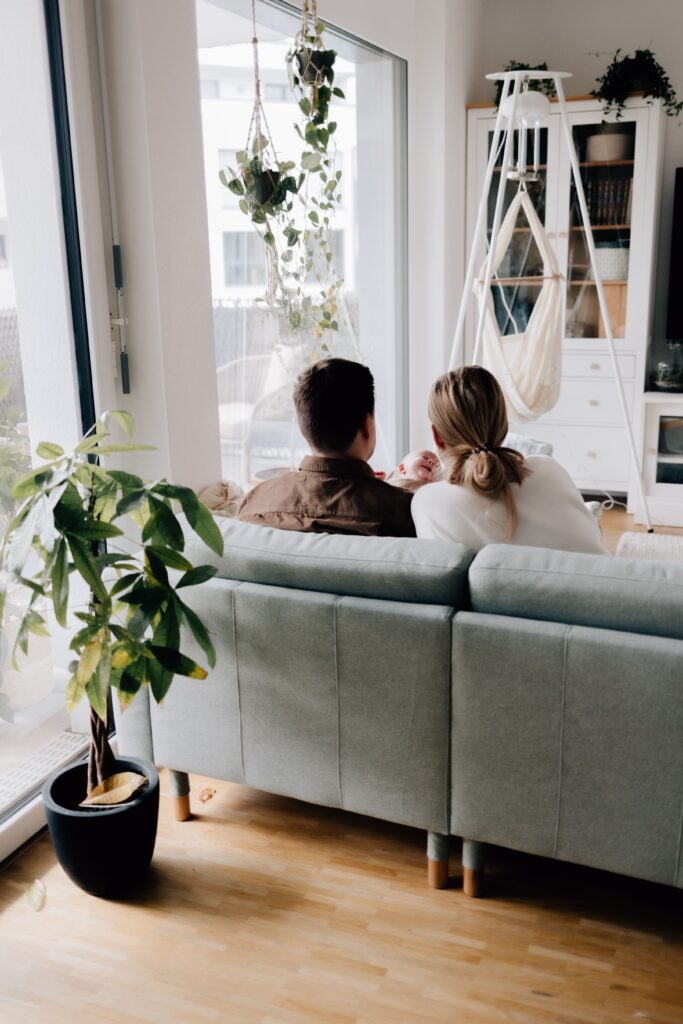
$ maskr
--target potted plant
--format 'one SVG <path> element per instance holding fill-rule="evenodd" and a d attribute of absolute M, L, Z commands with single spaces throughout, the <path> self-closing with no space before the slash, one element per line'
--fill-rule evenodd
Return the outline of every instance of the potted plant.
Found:
<path fill-rule="evenodd" d="M 205 626 L 181 598 L 185 588 L 207 580 L 217 571 L 209 565 L 193 566 L 184 555 L 184 533 L 173 507 L 178 502 L 191 528 L 214 552 L 222 553 L 223 539 L 212 517 L 191 489 L 160 480 L 148 484 L 132 473 L 104 469 L 99 460 L 116 452 L 138 450 L 147 446 L 112 443 L 108 427 L 112 417 L 131 435 L 134 426 L 128 413 L 106 413 L 71 453 L 52 443 L 40 443 L 36 453 L 45 461 L 15 482 L 12 496 L 21 502 L 5 533 L 0 550 L 0 622 L 7 586 L 19 582 L 29 591 L 14 647 L 27 654 L 30 634 L 46 635 L 46 607 L 51 606 L 58 624 L 66 627 L 71 576 L 80 577 L 90 594 L 86 604 L 73 614 L 79 625 L 69 645 L 74 654 L 67 691 L 68 711 L 86 696 L 90 706 L 91 743 L 88 761 L 57 772 L 47 781 L 43 793 L 49 827 L 59 862 L 78 886 L 96 895 L 118 896 L 137 883 L 148 867 L 154 848 L 159 798 L 158 777 L 153 765 L 128 758 L 115 758 L 108 741 L 112 690 L 124 709 L 142 687 L 148 686 L 157 702 L 163 702 L 175 674 L 204 679 L 208 671 L 180 651 L 182 625 L 188 627 L 212 668 L 215 664 L 215 649 Z M 141 532 L 141 544 L 124 532 L 126 522 Z M 168 570 L 181 574 L 174 581 Z"/>
<path fill-rule="evenodd" d="M 237 168 L 229 167 L 220 171 L 220 179 L 223 184 L 239 197 L 241 210 L 250 216 L 254 224 L 266 224 L 268 218 L 277 218 L 281 213 L 283 208 L 291 210 L 291 196 L 299 190 L 296 179 L 289 173 L 296 165 L 292 162 L 278 162 L 270 151 L 271 147 L 268 139 L 261 134 L 255 138 L 251 147 L 251 153 L 246 150 L 238 151 L 236 155 Z"/>
<path fill-rule="evenodd" d="M 615 111 L 617 120 L 622 119 L 626 100 L 632 93 L 642 93 L 645 98 L 662 99 L 664 112 L 669 116 L 678 116 L 683 108 L 683 101 L 679 101 L 668 75 L 657 61 L 653 52 L 647 49 L 637 49 L 634 54 L 621 56 L 622 51 L 618 49 L 603 75 L 597 78 L 598 87 L 592 91 L 592 95 L 603 102 L 605 114 Z"/>
<path fill-rule="evenodd" d="M 504 67 L 503 71 L 514 71 L 527 70 L 548 71 L 548 66 L 547 62 L 538 63 L 534 65 L 522 63 L 515 60 L 510 60 Z M 551 98 L 555 96 L 555 86 L 552 80 L 532 80 L 528 83 L 530 89 L 541 92 Z M 496 82 L 495 107 L 499 108 L 504 82 L 501 80 Z"/>

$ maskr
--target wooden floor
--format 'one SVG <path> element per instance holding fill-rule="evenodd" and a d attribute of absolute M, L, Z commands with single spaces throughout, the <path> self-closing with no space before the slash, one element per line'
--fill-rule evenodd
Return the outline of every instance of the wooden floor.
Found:
<path fill-rule="evenodd" d="M 86 896 L 65 879 L 45 835 L 0 874 L 0 1021 L 4 1024 L 100 1024 L 205 1024 L 209 1022 L 276 1024 L 446 1024 L 508 1022 L 519 1024 L 622 1024 L 630 1022 L 683 1023 L 683 892 L 506 851 L 493 851 L 486 899 L 472 900 L 462 895 L 458 842 L 454 841 L 449 889 L 437 892 L 426 888 L 423 833 L 226 784 L 209 783 L 218 791 L 208 803 L 194 802 L 200 816 L 184 824 L 172 820 L 170 797 L 162 797 L 160 829 L 151 876 L 142 890 L 126 902 L 109 902 Z M 43 911 L 31 910 L 23 888 L 37 877 L 48 887 Z M 194 779 L 194 794 L 209 781 Z"/>
<path fill-rule="evenodd" d="M 632 516 L 627 514 L 625 510 L 619 507 L 603 512 L 601 519 L 601 526 L 604 544 L 611 552 L 615 552 L 621 534 L 627 531 L 646 532 L 644 525 L 636 525 Z M 683 535 L 683 528 L 663 527 L 655 524 L 655 533 Z"/>
<path fill-rule="evenodd" d="M 518 1024 L 683 1024 L 683 891 L 501 850 L 492 851 L 486 899 L 470 900 L 462 895 L 459 842 L 454 841 L 449 889 L 434 892 L 426 888 L 424 833 L 260 793 L 234 785 L 193 779 L 195 820 L 179 824 L 172 819 L 170 797 L 163 795 L 159 835 L 152 871 L 145 886 L 129 901 L 113 903 L 86 896 L 66 880 L 45 835 L 0 873 L 0 1024 L 302 1024 L 461 1024 L 499 1022 Z M 35 913 L 25 899 L 24 888 L 37 877 L 48 887 L 44 910 Z M 611 512 L 603 525 L 610 547 L 630 524 L 623 513 Z M 217 790 L 203 805 L 195 797 L 204 785 Z"/>

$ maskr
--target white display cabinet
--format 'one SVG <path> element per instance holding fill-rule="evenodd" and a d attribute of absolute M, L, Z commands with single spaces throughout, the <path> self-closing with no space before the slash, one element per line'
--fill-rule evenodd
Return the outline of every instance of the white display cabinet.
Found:
<path fill-rule="evenodd" d="M 651 329 L 653 282 L 663 145 L 663 116 L 659 102 L 651 105 L 640 99 L 629 100 L 620 121 L 605 117 L 598 101 L 584 98 L 568 101 L 569 118 L 582 176 L 628 405 L 632 417 L 636 439 L 642 437 L 643 403 Z M 527 186 L 554 250 L 565 282 L 566 310 L 561 395 L 554 409 L 532 423 L 512 424 L 511 428 L 553 444 L 555 456 L 584 492 L 626 493 L 632 474 L 627 438 L 588 254 L 558 107 L 553 103 L 547 125 L 541 131 L 541 168 L 538 182 Z M 542 285 L 543 264 L 522 212 L 514 238 L 491 292 L 502 334 L 525 329 Z M 494 106 L 470 108 L 468 124 L 467 238 L 470 246 L 495 123 Z M 476 323 L 472 305 L 466 331 L 466 357 L 471 360 Z M 488 227 L 490 235 L 500 170 L 494 176 L 488 200 Z M 507 185 L 506 206 L 518 187 L 512 180 Z M 606 134 L 600 132 L 605 119 L 611 124 Z M 486 257 L 482 243 L 481 262 Z"/>
<path fill-rule="evenodd" d="M 683 394 L 650 392 L 645 395 L 643 462 L 643 484 L 653 525 L 683 527 Z M 643 514 L 635 495 L 630 495 L 632 508 L 636 515 L 636 521 L 644 522 Z"/>

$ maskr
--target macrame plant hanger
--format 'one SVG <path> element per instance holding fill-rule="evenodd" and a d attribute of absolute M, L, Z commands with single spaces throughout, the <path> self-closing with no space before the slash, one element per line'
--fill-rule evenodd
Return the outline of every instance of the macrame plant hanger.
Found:
<path fill-rule="evenodd" d="M 502 255 L 498 244 L 501 234 L 503 208 L 507 181 L 516 175 L 512 167 L 513 142 L 520 96 L 530 81 L 552 81 L 556 93 L 564 137 L 567 148 L 601 315 L 611 359 L 619 402 L 626 430 L 634 478 L 648 533 L 653 531 L 647 500 L 644 490 L 637 448 L 625 396 L 614 340 L 613 330 L 601 274 L 597 265 L 595 243 L 576 151 L 569 121 L 563 80 L 572 76 L 565 72 L 524 70 L 503 72 L 487 75 L 488 80 L 503 82 L 481 196 L 478 208 L 449 362 L 451 369 L 461 364 L 463 352 L 464 331 L 468 305 L 474 289 L 480 289 L 484 299 L 479 305 L 472 362 L 477 365 L 481 357 L 487 320 L 492 308 L 491 286 Z M 477 256 L 482 244 L 486 246 L 486 214 L 491 183 L 501 148 L 503 152 L 490 241 L 483 270 L 475 284 Z M 526 146 L 526 131 L 520 128 L 520 150 Z M 500 383 L 505 388 L 507 381 L 504 373 Z M 562 315 L 564 296 L 557 312 Z"/>
<path fill-rule="evenodd" d="M 280 175 L 280 164 L 270 130 L 262 101 L 258 42 L 256 23 L 256 0 L 252 0 L 252 15 L 253 35 L 252 39 L 254 74 L 254 102 L 246 142 L 246 152 L 258 156 L 265 171 L 264 155 L 270 147 L 277 174 Z M 275 300 L 279 283 L 279 276 L 275 246 L 264 243 L 266 268 L 266 299 L 269 304 Z"/>

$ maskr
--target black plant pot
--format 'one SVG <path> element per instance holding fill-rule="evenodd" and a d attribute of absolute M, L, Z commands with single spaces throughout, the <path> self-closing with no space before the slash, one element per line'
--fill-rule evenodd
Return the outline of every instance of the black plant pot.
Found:
<path fill-rule="evenodd" d="M 117 772 L 132 771 L 146 776 L 150 783 L 125 803 L 96 809 L 79 808 L 78 804 L 85 798 L 87 785 L 87 764 L 83 762 L 54 773 L 44 784 L 43 797 L 50 834 L 59 863 L 74 883 L 90 894 L 110 898 L 123 896 L 141 881 L 148 869 L 155 846 L 159 804 L 159 778 L 155 767 L 147 762 L 131 758 L 116 758 Z"/>
<path fill-rule="evenodd" d="M 265 170 L 258 174 L 253 174 L 252 191 L 255 198 L 259 205 L 265 205 L 270 201 L 280 178 L 280 172 L 273 170 Z"/>
<path fill-rule="evenodd" d="M 296 58 L 300 76 L 305 83 L 312 85 L 321 85 L 323 80 L 323 74 L 326 68 L 329 64 L 329 59 L 327 55 L 327 51 L 321 50 L 307 50 L 299 50 L 296 54 Z"/>

